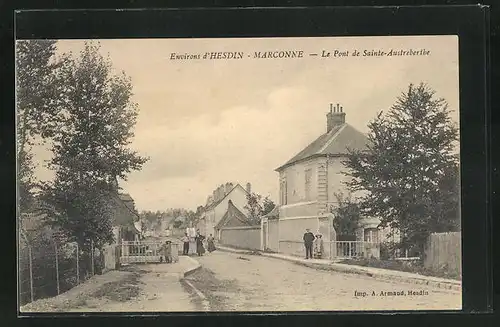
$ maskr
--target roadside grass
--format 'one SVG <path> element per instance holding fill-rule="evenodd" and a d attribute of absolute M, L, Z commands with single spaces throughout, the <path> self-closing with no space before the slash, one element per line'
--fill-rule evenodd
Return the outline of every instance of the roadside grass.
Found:
<path fill-rule="evenodd" d="M 225 303 L 229 298 L 220 294 L 225 293 L 237 293 L 241 291 L 236 280 L 223 280 L 217 279 L 214 272 L 209 269 L 202 267 L 184 279 L 192 283 L 194 286 L 204 294 L 210 305 L 211 310 L 216 311 L 225 311 Z M 198 306 L 201 306 L 201 301 L 192 288 L 184 282 L 182 284 L 185 289 L 192 297 L 193 302 Z"/>
<path fill-rule="evenodd" d="M 139 280 L 140 276 L 141 275 L 139 271 L 134 271 L 134 272 L 121 280 L 109 282 L 105 283 L 96 290 L 90 294 L 90 297 L 99 298 L 106 298 L 113 301 L 120 302 L 125 302 L 136 297 L 140 294 L 140 284 L 145 284 Z"/>

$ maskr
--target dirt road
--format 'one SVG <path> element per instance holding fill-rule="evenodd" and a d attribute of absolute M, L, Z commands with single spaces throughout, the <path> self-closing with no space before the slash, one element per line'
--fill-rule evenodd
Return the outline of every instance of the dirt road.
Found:
<path fill-rule="evenodd" d="M 199 259 L 203 269 L 188 277 L 192 284 L 206 296 L 210 303 L 211 310 L 218 311 L 272 311 L 276 310 L 291 311 L 314 310 L 342 311 L 347 310 L 396 310 L 461 309 L 461 293 L 398 282 L 375 281 L 372 277 L 317 270 L 281 260 L 255 255 L 244 255 L 226 252 L 217 251 Z"/>

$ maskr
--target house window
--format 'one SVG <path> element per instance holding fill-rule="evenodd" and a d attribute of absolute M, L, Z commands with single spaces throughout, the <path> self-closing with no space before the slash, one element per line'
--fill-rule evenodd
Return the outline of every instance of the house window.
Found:
<path fill-rule="evenodd" d="M 376 228 L 369 228 L 364 230 L 364 241 L 367 242 L 374 243 L 378 243 L 378 229 Z"/>
<path fill-rule="evenodd" d="M 312 179 L 312 169 L 306 169 L 305 174 L 305 199 L 307 200 L 311 200 L 311 191 L 312 185 L 311 187 Z"/>
<path fill-rule="evenodd" d="M 287 186 L 286 181 L 282 181 L 281 184 L 280 201 L 282 205 L 286 205 L 287 203 Z"/>

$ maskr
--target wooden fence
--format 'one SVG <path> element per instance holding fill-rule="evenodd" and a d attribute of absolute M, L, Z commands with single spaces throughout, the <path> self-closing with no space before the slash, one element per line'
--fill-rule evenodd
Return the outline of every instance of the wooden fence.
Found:
<path fill-rule="evenodd" d="M 452 274 L 457 274 L 461 276 L 461 232 L 453 232 L 451 233 L 434 233 L 429 236 L 425 249 L 424 262 L 424 267 L 434 270 L 444 270 Z"/>

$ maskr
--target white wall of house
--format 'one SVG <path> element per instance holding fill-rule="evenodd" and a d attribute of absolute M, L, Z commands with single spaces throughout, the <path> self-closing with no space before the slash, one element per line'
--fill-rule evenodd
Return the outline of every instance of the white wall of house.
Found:
<path fill-rule="evenodd" d="M 242 212 L 246 214 L 246 210 L 244 208 L 247 204 L 247 194 L 245 190 L 240 186 L 236 186 L 218 205 L 213 208 L 209 210 L 205 211 L 204 215 L 205 219 L 205 235 L 211 234 L 215 237 L 217 236 L 213 227 L 219 222 L 226 212 L 228 208 L 228 202 L 231 200 L 236 207 Z"/>
<path fill-rule="evenodd" d="M 336 193 L 347 193 L 347 188 L 345 184 L 349 179 L 349 177 L 343 174 L 346 170 L 345 165 L 341 162 L 346 159 L 342 157 L 330 157 L 327 164 L 328 170 L 328 202 L 332 204 L 336 204 L 336 199 L 334 195 Z"/>
<path fill-rule="evenodd" d="M 316 200 L 318 194 L 317 191 L 317 174 L 318 170 L 317 168 L 319 160 L 316 158 L 301 162 L 300 162 L 285 168 L 280 174 L 280 195 L 282 190 L 286 190 L 286 200 L 280 196 L 280 205 L 290 205 L 305 202 Z M 306 190 L 306 172 L 308 169 L 311 178 L 308 190 Z"/>

